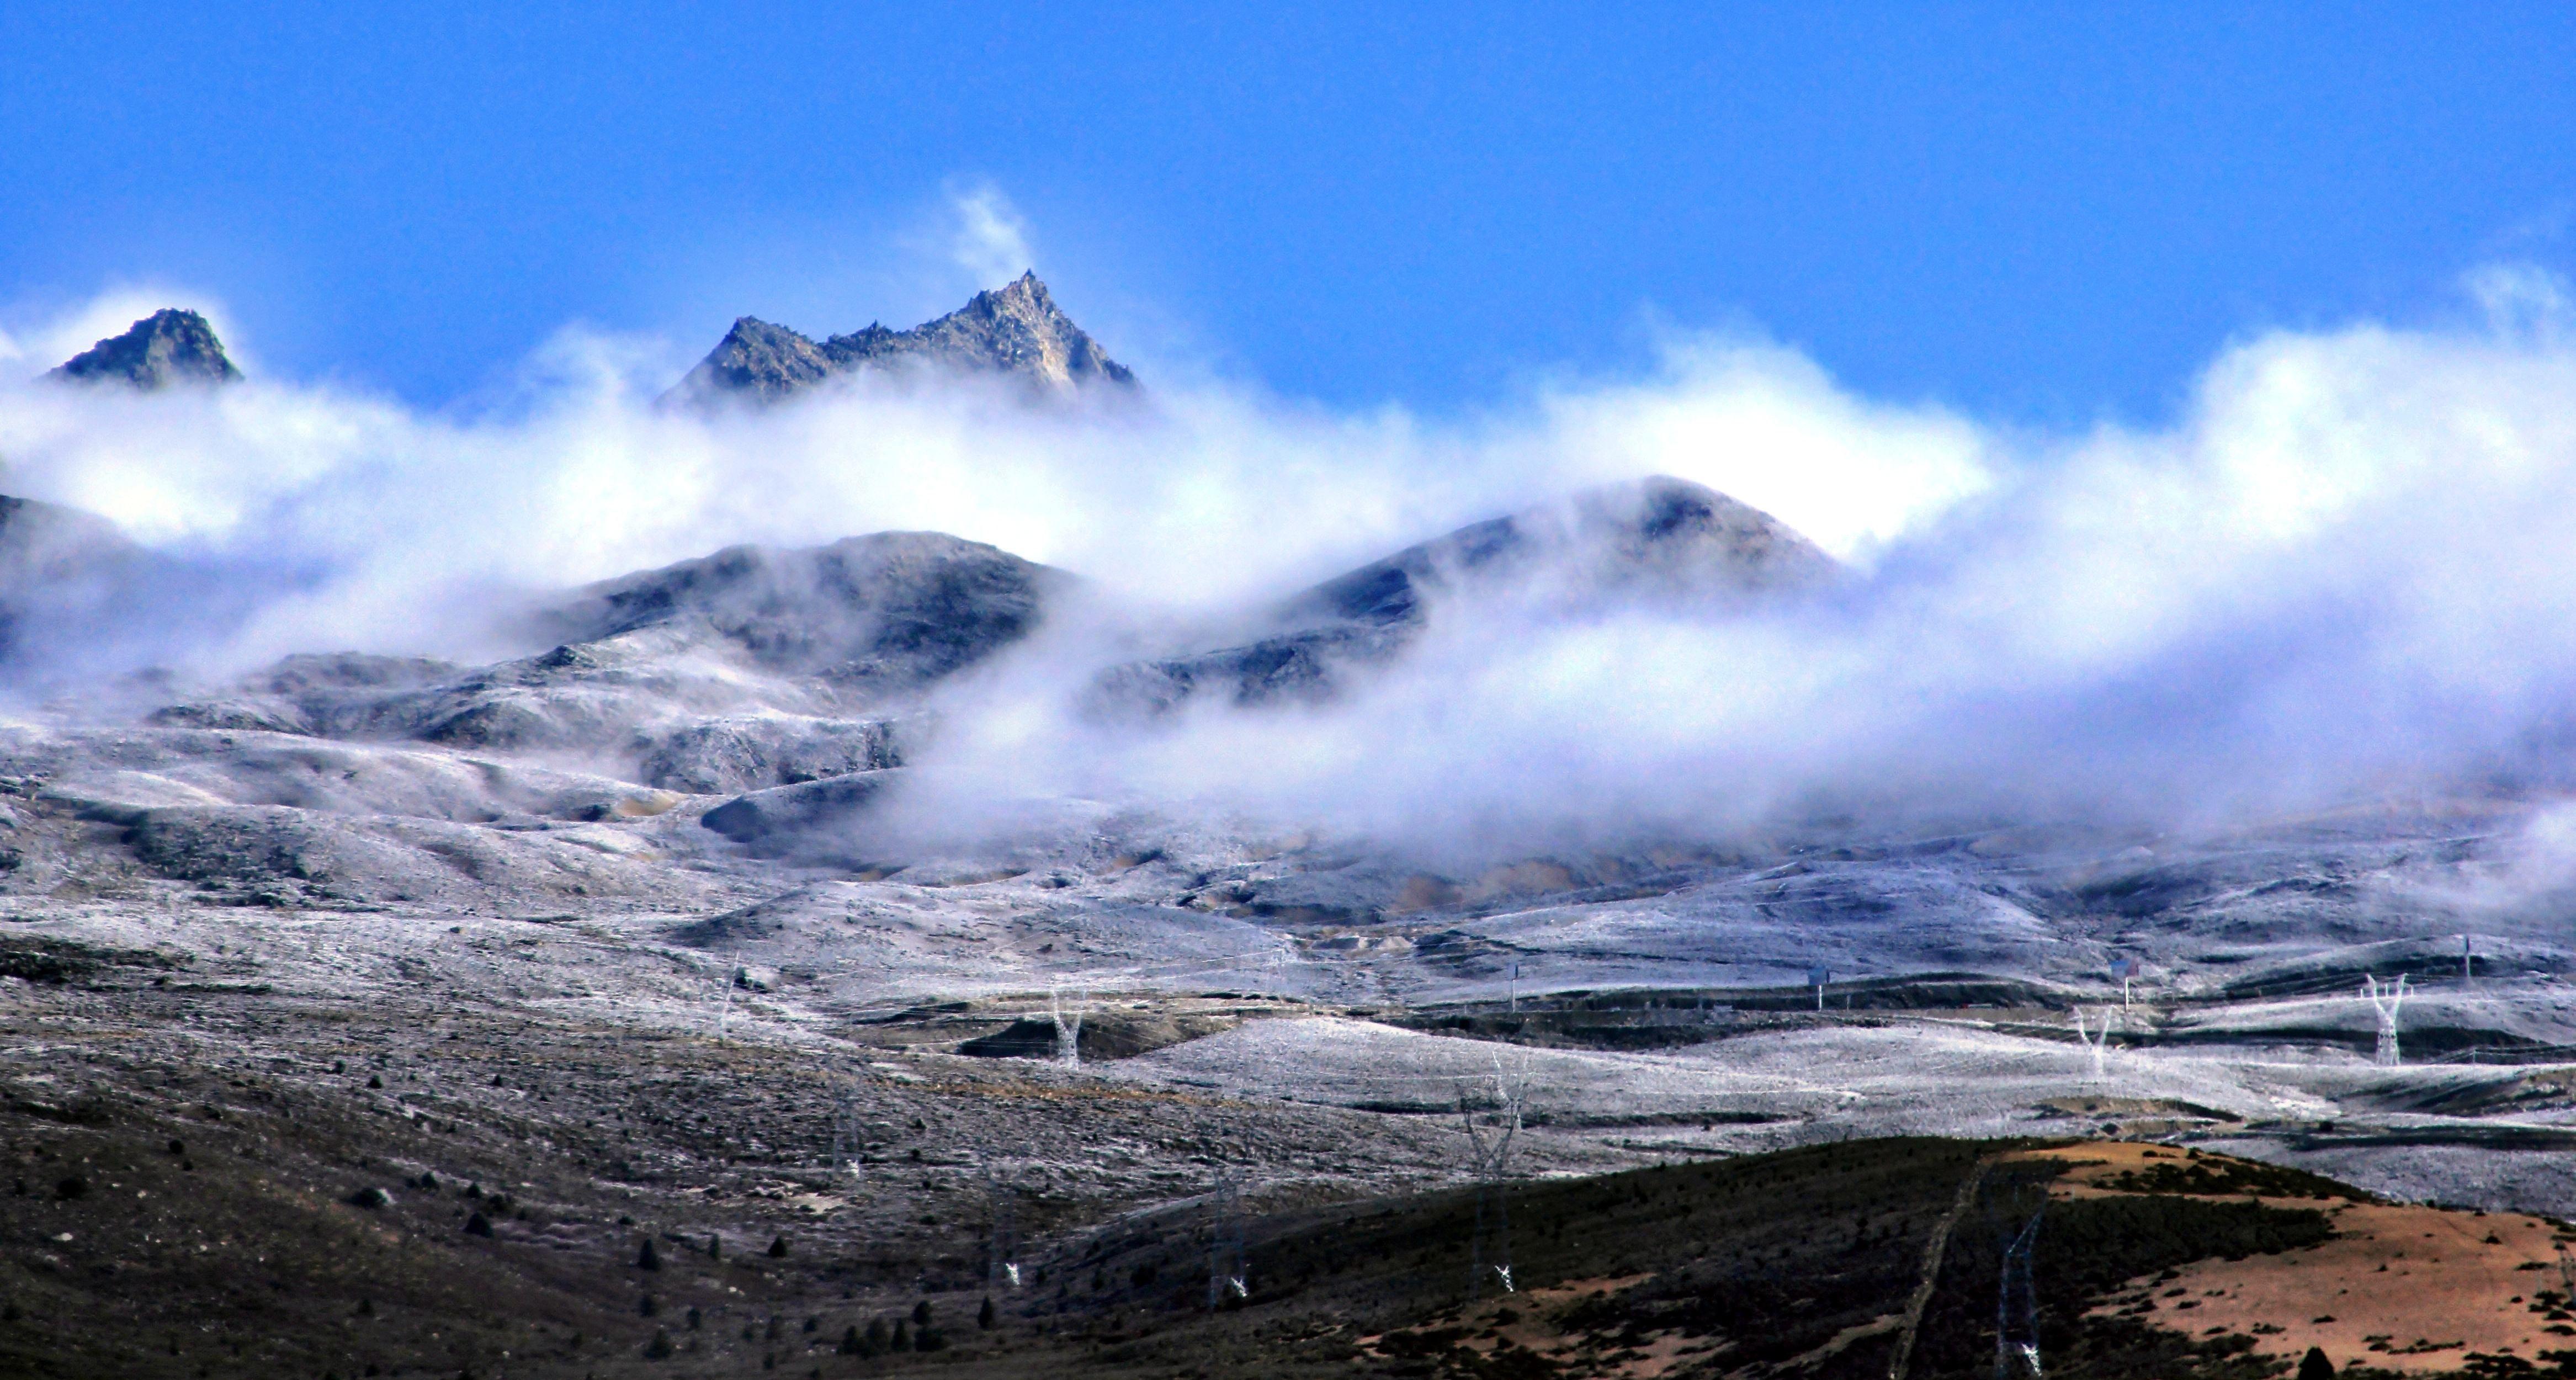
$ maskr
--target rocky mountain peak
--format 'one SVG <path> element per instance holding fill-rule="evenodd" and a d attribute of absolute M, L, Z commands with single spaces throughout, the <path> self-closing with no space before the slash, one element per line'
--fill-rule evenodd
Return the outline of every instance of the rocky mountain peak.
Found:
<path fill-rule="evenodd" d="M 725 337 L 689 377 L 689 382 L 720 391 L 772 401 L 824 380 L 833 367 L 813 341 L 792 330 L 747 316 L 737 319 Z"/>
<path fill-rule="evenodd" d="M 229 360 L 215 331 L 201 313 L 168 307 L 138 321 L 124 333 L 100 341 L 52 371 L 46 377 L 84 382 L 121 382 L 142 390 L 155 390 L 173 383 L 223 383 L 241 380 L 242 374 Z"/>
<path fill-rule="evenodd" d="M 767 402 L 795 394 L 835 376 L 872 368 L 924 367 L 955 372 L 1012 374 L 1046 388 L 1064 390 L 1099 384 L 1134 387 L 1134 376 L 1056 306 L 1045 284 L 1029 271 L 1009 285 L 981 292 L 957 311 L 901 332 L 877 323 L 818 342 L 788 328 L 746 317 L 737 320 L 722 342 L 673 390 L 674 397 L 692 400 L 744 398 Z"/>

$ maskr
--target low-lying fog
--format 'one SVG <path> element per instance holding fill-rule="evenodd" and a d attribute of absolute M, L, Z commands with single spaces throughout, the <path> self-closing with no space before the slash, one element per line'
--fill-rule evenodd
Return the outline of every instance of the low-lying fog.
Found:
<path fill-rule="evenodd" d="M 522 651 L 498 618 L 530 594 L 748 542 L 802 545 L 883 529 L 937 529 L 999 546 L 1087 577 L 1090 591 L 1042 635 L 951 689 L 917 799 L 962 802 L 1050 794 L 1198 803 L 1458 844 L 1581 840 L 1616 831 L 1707 833 L 1790 808 L 2086 813 L 2162 824 L 2553 778 L 2576 688 L 2576 352 L 2555 280 L 2510 269 L 2475 276 L 2461 324 L 2270 331 L 2225 348 L 2168 426 L 2102 426 L 2076 435 L 1997 424 L 1928 404 L 1857 397 L 1789 348 L 1741 339 L 1676 335 L 1645 377 L 1559 378 L 1475 416 L 1337 413 L 1252 389 L 1146 369 L 1140 397 L 1031 404 L 1010 386 L 864 381 L 769 411 L 657 409 L 673 347 L 568 330 L 529 360 L 507 398 L 472 411 L 424 412 L 326 383 L 251 380 L 215 391 L 68 389 L 29 381 L 49 359 L 36 343 L 0 345 L 0 491 L 99 512 L 231 602 L 168 610 L 140 641 L 99 628 L 93 676 L 153 663 L 223 675 L 301 650 L 425 651 L 469 661 Z M 1327 707 L 1196 710 L 1156 727 L 1102 726 L 1075 711 L 1078 691 L 1153 629 L 1216 619 L 1460 524 L 1595 484 L 1659 473 L 1698 481 L 1771 512 L 1852 566 L 1853 576 L 1824 597 L 1724 619 L 1487 604 L 1437 615 L 1405 660 Z M 72 330 L 56 323 L 20 333 L 42 343 Z"/>

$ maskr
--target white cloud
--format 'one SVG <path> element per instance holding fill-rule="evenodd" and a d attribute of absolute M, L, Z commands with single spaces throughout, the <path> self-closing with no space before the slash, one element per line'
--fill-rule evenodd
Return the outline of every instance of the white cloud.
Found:
<path fill-rule="evenodd" d="M 1034 268 L 1036 262 L 1027 242 L 1027 223 L 1006 195 L 990 184 L 979 184 L 952 192 L 949 206 L 957 222 L 949 246 L 952 259 L 981 289 L 999 286 Z"/>
<path fill-rule="evenodd" d="M 1864 564 L 1861 586 L 1826 606 L 1714 625 L 1640 615 L 1575 623 L 1450 619 L 1396 672 L 1332 711 L 1197 715 L 1175 733 L 1102 733 L 1065 712 L 1071 690 L 1107 652 L 1067 626 L 978 693 L 942 760 L 978 790 L 1198 799 L 1232 809 L 1467 845 L 1645 829 L 1704 832 L 1831 799 L 1922 807 L 2117 811 L 2183 820 L 2533 769 L 2533 746 L 2576 702 L 2576 352 L 2540 323 L 2555 306 L 2463 331 L 2354 328 L 2263 336 L 2222 353 L 2174 426 L 2044 437 L 1856 396 L 1791 351 L 1680 337 L 1651 377 L 1551 387 L 1494 414 L 1453 422 L 1387 409 L 1345 415 L 1237 390 L 1157 385 L 1147 408 L 1026 408 L 1008 388 L 915 389 L 868 381 L 769 412 L 699 417 L 655 411 L 630 343 L 567 333 L 532 365 L 529 398 L 504 416 L 442 417 L 335 390 L 265 382 L 148 397 L 11 384 L 0 395 L 0 443 L 19 491 L 105 512 L 145 539 L 225 562 L 290 567 L 307 578 L 209 656 L 235 663 L 322 645 L 437 650 L 471 646 L 473 590 L 567 585 L 748 540 L 805 544 L 888 527 L 943 529 L 1071 568 L 1133 603 L 1238 608 L 1458 524 L 1603 480 L 1670 472 L 1739 495 Z"/>

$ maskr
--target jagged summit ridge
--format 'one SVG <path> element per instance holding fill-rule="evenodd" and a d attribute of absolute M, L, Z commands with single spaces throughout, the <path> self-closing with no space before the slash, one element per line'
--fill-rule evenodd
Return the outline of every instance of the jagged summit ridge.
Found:
<path fill-rule="evenodd" d="M 817 342 L 792 329 L 747 316 L 738 319 L 721 342 L 672 392 L 681 398 L 743 397 L 765 402 L 793 395 L 835 376 L 865 369 L 916 365 L 955 371 L 1010 374 L 1059 390 L 1098 384 L 1134 387 L 1134 374 L 1114 360 L 1055 304 L 1045 284 L 1030 271 L 1004 287 L 980 292 L 960 310 L 901 332 L 877 323 Z"/>
<path fill-rule="evenodd" d="M 125 333 L 102 340 L 48 373 L 48 378 L 82 382 L 121 382 L 148 392 L 176 383 L 226 383 L 240 380 L 244 375 L 230 362 L 214 329 L 202 315 L 192 310 L 165 308 L 134 323 Z"/>

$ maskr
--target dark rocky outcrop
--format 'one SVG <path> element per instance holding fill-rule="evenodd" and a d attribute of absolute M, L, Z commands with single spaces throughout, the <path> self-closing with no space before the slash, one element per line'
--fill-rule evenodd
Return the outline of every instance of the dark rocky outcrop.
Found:
<path fill-rule="evenodd" d="M 175 383 L 215 384 L 237 381 L 244 376 L 229 360 L 213 328 L 199 312 L 165 308 L 137 322 L 123 334 L 102 340 L 47 374 L 48 378 L 87 383 L 113 382 L 153 391 Z"/>
<path fill-rule="evenodd" d="M 724 339 L 666 398 L 702 402 L 731 398 L 768 402 L 800 393 L 832 377 L 872 368 L 925 367 L 956 372 L 1009 374 L 1057 390 L 1094 385 L 1133 386 L 1135 378 L 1055 305 L 1045 285 L 1031 272 L 1005 287 L 979 293 L 961 310 L 901 332 L 878 324 L 816 342 L 793 330 L 749 317 L 738 318 Z"/>
<path fill-rule="evenodd" d="M 903 776 L 899 769 L 859 773 L 748 793 L 703 814 L 700 825 L 735 842 L 751 845 L 756 852 L 773 851 L 796 836 L 849 817 L 873 802 L 880 793 Z"/>
<path fill-rule="evenodd" d="M 911 689 L 975 663 L 1035 630 L 1049 596 L 1069 586 L 1072 577 L 986 545 L 936 533 L 891 531 L 796 551 L 746 546 L 589 586 L 549 616 L 550 625 L 567 643 L 586 643 L 658 627 L 706 629 L 766 671 L 821 676 L 852 688 Z"/>
<path fill-rule="evenodd" d="M 1328 697 L 1347 668 L 1388 661 L 1420 634 L 1437 602 L 1481 599 L 1532 599 L 1573 613 L 1600 606 L 1635 605 L 1724 613 L 1770 598 L 1818 589 L 1837 578 L 1840 566 L 1805 538 L 1765 513 L 1700 485 L 1660 476 L 1579 493 L 1565 503 L 1481 522 L 1395 553 L 1301 593 L 1272 611 L 1270 635 L 1219 650 L 1113 668 L 1098 681 L 1096 700 L 1105 707 L 1166 709 L 1199 693 L 1221 693 L 1242 704 Z"/>
<path fill-rule="evenodd" d="M 1078 1054 L 1086 1061 L 1124 1059 L 1170 1047 L 1237 1027 L 1239 1019 L 1217 1013 L 1197 1013 L 1094 1011 L 1082 1017 L 1076 1038 Z M 1002 1030 L 961 1042 L 957 1052 L 974 1057 L 1054 1060 L 1060 1056 L 1060 1034 L 1051 1017 L 1021 1017 Z"/>

